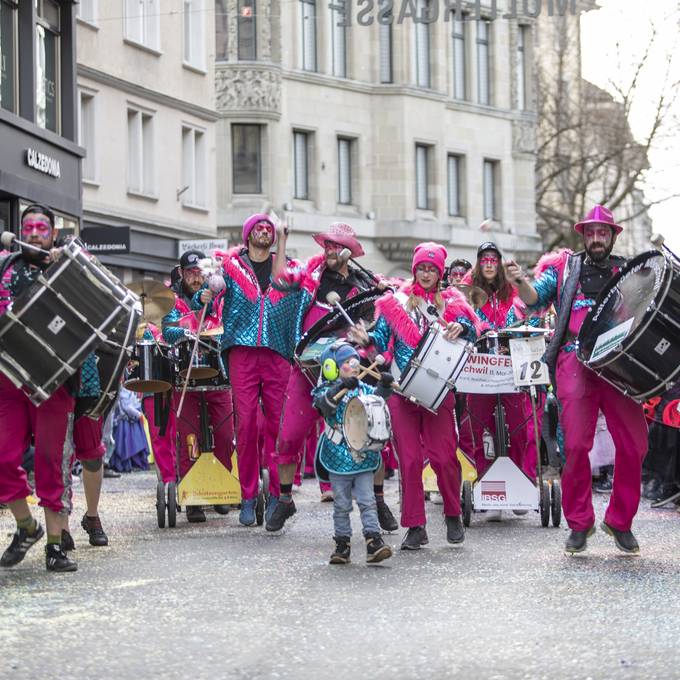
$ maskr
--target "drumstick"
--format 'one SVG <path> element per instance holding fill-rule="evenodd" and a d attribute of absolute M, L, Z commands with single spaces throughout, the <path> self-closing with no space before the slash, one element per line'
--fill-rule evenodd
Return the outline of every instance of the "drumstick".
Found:
<path fill-rule="evenodd" d="M 370 367 L 366 367 L 364 370 L 366 374 L 380 381 L 382 374 L 376 371 L 371 369 Z M 393 381 L 390 386 L 391 389 L 395 391 L 401 392 L 401 390 L 398 383 Z"/>
<path fill-rule="evenodd" d="M 377 355 L 374 362 L 368 367 L 362 367 L 358 376 L 356 376 L 360 379 L 370 372 L 374 370 L 376 367 L 385 363 L 385 358 L 381 355 Z M 333 397 L 336 402 L 340 400 L 349 390 L 349 388 L 344 388 Z"/>
<path fill-rule="evenodd" d="M 328 304 L 337 308 L 350 325 L 350 326 L 354 326 L 355 322 L 351 319 L 343 307 L 341 306 L 340 301 L 341 299 L 339 294 L 334 291 L 330 291 L 326 296 L 326 300 Z"/>
<path fill-rule="evenodd" d="M 187 388 L 189 383 L 191 370 L 197 349 L 201 331 L 205 318 L 207 309 L 207 305 L 204 305 L 202 309 L 199 321 L 199 324 L 195 340 L 190 359 L 189 365 L 182 390 L 180 401 L 177 412 L 177 417 L 180 417 Z"/>

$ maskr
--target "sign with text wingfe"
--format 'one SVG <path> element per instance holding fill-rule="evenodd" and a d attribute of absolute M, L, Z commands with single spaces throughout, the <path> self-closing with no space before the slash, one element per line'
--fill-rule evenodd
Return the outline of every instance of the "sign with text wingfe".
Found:
<path fill-rule="evenodd" d="M 455 383 L 456 391 L 473 394 L 488 394 L 511 393 L 518 391 L 514 380 L 512 358 L 507 355 L 495 355 L 479 353 L 472 353 Z"/>

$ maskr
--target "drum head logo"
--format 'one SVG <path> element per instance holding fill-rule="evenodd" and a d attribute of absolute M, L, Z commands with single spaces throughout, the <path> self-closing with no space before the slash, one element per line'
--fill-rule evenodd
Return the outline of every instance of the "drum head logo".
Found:
<path fill-rule="evenodd" d="M 664 338 L 656 345 L 655 350 L 659 355 L 663 355 L 667 350 L 670 346 L 670 342 Z"/>
<path fill-rule="evenodd" d="M 48 329 L 55 335 L 59 333 L 65 325 L 64 319 L 57 315 L 56 315 L 48 325 Z"/>

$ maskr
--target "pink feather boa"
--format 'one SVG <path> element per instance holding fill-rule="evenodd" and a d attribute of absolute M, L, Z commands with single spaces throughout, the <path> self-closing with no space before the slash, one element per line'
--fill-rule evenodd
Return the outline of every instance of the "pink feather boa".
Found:
<path fill-rule="evenodd" d="M 537 263 L 534 269 L 534 277 L 537 279 L 548 269 L 552 267 L 556 268 L 558 272 L 558 280 L 561 279 L 561 275 L 563 271 L 569 256 L 574 253 L 568 249 L 561 249 L 561 250 L 544 254 Z"/>
<path fill-rule="evenodd" d="M 251 302 L 255 303 L 260 295 L 259 285 L 254 274 L 241 258 L 240 253 L 244 246 L 237 246 L 226 251 L 216 251 L 214 255 L 222 260 L 222 264 L 224 275 L 230 278 L 240 287 L 244 294 Z M 271 286 L 267 290 L 266 297 L 274 304 L 281 300 L 287 293 L 278 290 Z"/>

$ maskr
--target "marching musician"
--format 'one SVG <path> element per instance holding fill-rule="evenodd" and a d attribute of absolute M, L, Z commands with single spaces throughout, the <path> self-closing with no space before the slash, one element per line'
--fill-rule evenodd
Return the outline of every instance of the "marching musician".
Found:
<path fill-rule="evenodd" d="M 175 306 L 162 320 L 162 332 L 164 340 L 171 345 L 181 342 L 194 342 L 196 332 L 202 330 L 198 328 L 185 328 L 179 325 L 183 319 L 193 319 L 195 315 L 191 307 L 193 297 L 203 286 L 205 277 L 199 263 L 206 258 L 201 251 L 191 250 L 183 253 L 180 258 L 178 276 L 171 288 L 175 295 Z M 188 390 L 185 394 L 181 413 L 177 414 L 182 393 L 182 388 L 178 387 L 173 389 L 173 405 L 175 413 L 175 426 L 178 438 L 178 469 L 180 479 L 185 477 L 195 461 L 195 455 L 192 459 L 192 442 L 201 442 L 200 408 L 201 393 Z M 214 455 L 230 471 L 233 440 L 232 401 L 230 389 L 225 389 L 207 391 L 203 395 L 207 403 L 208 413 L 213 430 L 214 446 Z M 206 515 L 200 506 L 186 505 L 187 520 L 193 523 L 206 522 Z M 212 297 L 212 293 L 207 289 L 200 294 L 203 302 L 208 302 Z M 228 506 L 217 505 L 213 507 L 219 514 L 227 514 L 229 510 Z"/>
<path fill-rule="evenodd" d="M 239 522 L 246 527 L 256 523 L 255 509 L 258 492 L 260 464 L 258 449 L 257 409 L 261 398 L 265 416 L 266 429 L 264 435 L 265 456 L 270 472 L 270 485 L 266 513 L 268 519 L 277 505 L 279 494 L 278 472 L 274 460 L 276 440 L 294 348 L 298 339 L 304 308 L 302 289 L 282 290 L 272 283 L 286 270 L 285 246 L 288 232 L 283 228 L 278 229 L 266 214 L 254 214 L 244 221 L 242 233 L 243 244 L 229 250 L 222 262 L 224 283 L 222 316 L 224 330 L 221 343 L 223 354 L 227 351 L 228 372 L 233 391 L 239 476 L 242 494 Z M 194 297 L 195 306 L 206 304 L 213 293 L 206 288 Z M 276 255 L 270 251 L 276 243 Z"/>
<path fill-rule="evenodd" d="M 482 307 L 475 310 L 481 322 L 482 338 L 484 332 L 502 330 L 523 317 L 523 303 L 517 297 L 517 290 L 506 277 L 502 262 L 502 253 L 494 242 L 484 242 L 478 248 L 476 265 L 463 279 L 463 283 L 479 287 L 485 292 L 488 298 Z M 502 404 L 505 412 L 509 433 L 509 456 L 518 467 L 524 470 L 532 480 L 536 475 L 536 461 L 525 461 L 528 439 L 528 417 L 526 396 L 521 393 L 502 394 Z M 474 458 L 478 476 L 481 477 L 490 465 L 484 454 L 483 437 L 484 429 L 495 434 L 494 409 L 497 403 L 496 394 L 467 394 L 468 411 L 470 415 L 473 434 Z M 501 518 L 500 510 L 488 513 L 488 519 L 497 520 Z"/>
<path fill-rule="evenodd" d="M 10 544 L 0 559 L 0 567 L 11 567 L 22 561 L 27 551 L 46 534 L 42 526 L 32 515 L 26 500 L 31 493 L 25 471 L 21 466 L 23 455 L 33 439 L 35 448 L 35 491 L 44 510 L 47 534 L 46 567 L 48 571 L 59 572 L 77 571 L 77 564 L 66 555 L 61 546 L 62 530 L 67 527 L 66 520 L 71 508 L 71 481 L 70 468 L 73 450 L 74 397 L 69 385 L 62 385 L 37 408 L 22 390 L 15 387 L 5 375 L 0 373 L 0 502 L 8 505 L 17 523 L 17 529 Z M 4 314 L 12 301 L 28 288 L 59 254 L 54 248 L 55 224 L 54 213 L 43 205 L 30 205 L 21 214 L 21 239 L 34 248 L 23 247 L 20 251 L 7 256 L 0 267 L 0 314 Z"/>
<path fill-rule="evenodd" d="M 592 504 L 591 472 L 588 454 L 592 447 L 599 410 L 603 413 L 615 444 L 615 479 L 611 498 L 601 528 L 613 537 L 617 548 L 627 554 L 639 554 L 639 545 L 631 530 L 632 522 L 637 511 L 641 490 L 641 466 L 647 451 L 647 427 L 642 406 L 620 392 L 577 360 L 575 342 L 585 318 L 595 299 L 606 283 L 624 264 L 624 259 L 611 255 L 616 239 L 623 229 L 615 222 L 611 211 L 598 204 L 574 228 L 583 238 L 584 250 L 573 254 L 567 250 L 542 256 L 537 266 L 533 283 L 527 281 L 520 267 L 514 261 L 506 265 L 507 276 L 517 283 L 521 299 L 530 306 L 545 307 L 554 304 L 558 314 L 554 337 L 551 341 L 546 356 L 560 404 L 560 418 L 564 434 L 566 462 L 562 475 L 562 505 L 571 532 L 564 549 L 569 555 L 586 550 L 588 538 L 595 532 L 595 516 Z"/>
<path fill-rule="evenodd" d="M 457 433 L 454 409 L 455 401 L 452 391 L 446 397 L 435 414 L 396 394 L 388 402 L 393 429 L 393 438 L 399 463 L 402 499 L 401 524 L 408 529 L 400 547 L 404 550 L 416 550 L 428 543 L 422 474 L 424 464 L 428 459 L 437 476 L 438 485 L 443 498 L 447 541 L 459 546 L 464 540 L 460 501 L 461 470 L 457 457 Z M 369 335 L 359 327 L 353 328 L 349 338 L 366 347 L 371 341 L 379 352 L 386 352 L 394 339 L 394 361 L 399 370 L 403 371 L 419 342 L 432 324 L 440 321 L 445 324 L 445 337 L 451 341 L 459 337 L 472 341 L 476 340 L 478 320 L 462 293 L 454 288 L 441 289 L 447 252 L 441 244 L 426 242 L 415 247 L 411 269 L 414 278 L 394 294 L 390 290 L 376 304 L 377 323 Z"/>
<path fill-rule="evenodd" d="M 313 256 L 296 276 L 301 287 L 311 299 L 310 304 L 302 322 L 302 334 L 333 309 L 326 300 L 328 293 L 337 293 L 341 302 L 376 286 L 377 280 L 358 268 L 350 266 L 349 259 L 364 256 L 364 251 L 351 226 L 343 223 L 332 223 L 326 231 L 313 236 L 314 240 L 323 248 L 323 252 Z M 316 424 L 319 416 L 312 404 L 309 381 L 297 365 L 293 365 L 286 390 L 286 397 L 278 440 L 276 457 L 279 467 L 281 490 L 279 504 L 267 521 L 266 530 L 277 531 L 282 529 L 286 520 L 297 511 L 291 495 L 296 468 L 301 459 L 306 439 Z M 380 524 L 385 531 L 394 531 L 399 527 L 383 497 L 384 468 L 381 464 L 375 474 L 374 487 Z"/>

